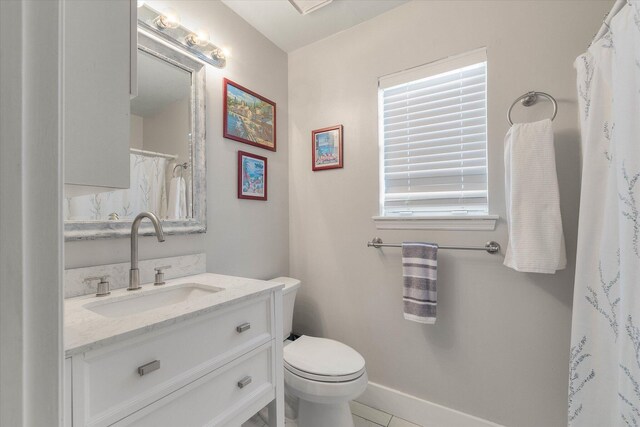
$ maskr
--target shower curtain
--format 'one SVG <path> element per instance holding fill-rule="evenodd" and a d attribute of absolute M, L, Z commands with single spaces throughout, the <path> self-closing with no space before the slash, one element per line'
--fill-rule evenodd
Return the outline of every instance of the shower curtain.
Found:
<path fill-rule="evenodd" d="M 132 219 L 139 213 L 143 211 L 150 211 L 162 218 L 166 217 L 167 203 L 166 178 L 168 160 L 162 157 L 141 155 L 131 153 L 130 158 L 130 182 L 132 186 L 128 189 L 66 198 L 64 208 L 64 220 L 87 221 L 105 221 L 113 219 L 113 214 L 117 214 L 119 220 Z"/>
<path fill-rule="evenodd" d="M 568 418 L 570 426 L 640 426 L 640 3 L 633 0 L 613 17 L 607 33 L 576 60 L 581 127 L 582 131 L 583 171 L 570 359 L 569 398 Z"/>

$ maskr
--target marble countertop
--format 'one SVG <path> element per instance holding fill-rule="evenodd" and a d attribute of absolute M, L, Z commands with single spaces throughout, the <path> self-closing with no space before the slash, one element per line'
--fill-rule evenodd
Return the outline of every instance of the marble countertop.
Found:
<path fill-rule="evenodd" d="M 143 285 L 141 290 L 131 292 L 124 289 L 113 290 L 110 296 L 98 297 L 91 295 L 66 299 L 64 303 L 64 329 L 65 353 L 67 357 L 89 351 L 162 328 L 221 309 L 229 305 L 285 287 L 282 283 L 207 273 L 170 280 L 160 288 L 151 283 Z M 111 302 L 135 298 L 141 294 L 162 292 L 174 288 L 179 288 L 196 282 L 197 287 L 205 291 L 212 288 L 218 288 L 223 290 L 173 304 L 118 317 L 108 317 L 94 312 L 89 308 L 102 307 Z"/>

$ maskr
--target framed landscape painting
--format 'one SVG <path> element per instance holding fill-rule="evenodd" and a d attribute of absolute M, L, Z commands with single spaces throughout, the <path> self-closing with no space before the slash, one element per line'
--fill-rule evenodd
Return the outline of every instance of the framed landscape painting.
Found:
<path fill-rule="evenodd" d="M 227 138 L 276 152 L 276 104 L 269 100 L 225 78 L 223 82 L 224 103 L 223 136 Z"/>
<path fill-rule="evenodd" d="M 238 198 L 242 199 L 267 200 L 267 158 L 238 150 Z"/>
<path fill-rule="evenodd" d="M 338 125 L 312 131 L 312 167 L 313 171 L 341 168 L 343 167 L 343 125 Z"/>

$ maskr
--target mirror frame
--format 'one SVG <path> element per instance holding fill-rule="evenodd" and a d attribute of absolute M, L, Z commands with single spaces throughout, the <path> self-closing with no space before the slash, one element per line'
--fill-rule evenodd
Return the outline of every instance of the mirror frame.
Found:
<path fill-rule="evenodd" d="M 205 233 L 207 229 L 206 214 L 206 165 L 205 148 L 206 144 L 205 131 L 206 96 L 205 87 L 205 64 L 195 59 L 190 55 L 159 40 L 142 29 L 138 28 L 138 49 L 185 70 L 191 73 L 192 79 L 190 104 L 192 137 L 191 143 L 192 203 L 192 218 L 185 220 L 162 220 L 163 232 L 170 235 L 185 234 Z M 130 236 L 131 227 L 133 219 L 118 221 L 64 221 L 64 233 L 65 241 L 89 240 Z M 154 230 L 150 222 L 144 220 L 140 227 L 140 235 L 154 235 Z"/>

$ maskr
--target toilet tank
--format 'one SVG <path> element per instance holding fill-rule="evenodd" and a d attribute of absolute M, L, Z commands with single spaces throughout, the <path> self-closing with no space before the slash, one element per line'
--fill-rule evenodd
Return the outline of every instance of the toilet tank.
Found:
<path fill-rule="evenodd" d="M 283 290 L 283 339 L 287 339 L 292 332 L 292 323 L 296 293 L 301 284 L 300 280 L 287 277 L 279 277 L 270 280 L 276 282 L 283 283 L 285 286 Z"/>

